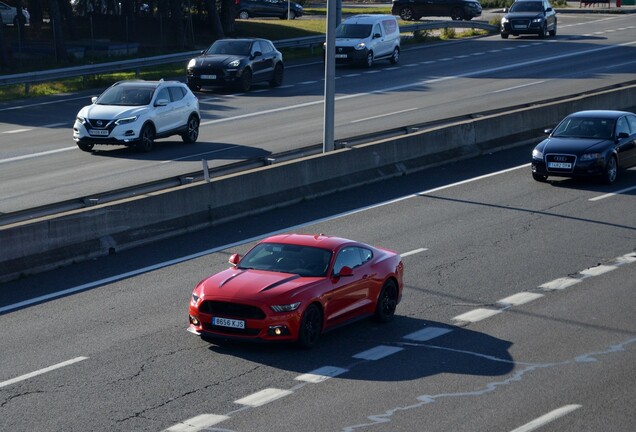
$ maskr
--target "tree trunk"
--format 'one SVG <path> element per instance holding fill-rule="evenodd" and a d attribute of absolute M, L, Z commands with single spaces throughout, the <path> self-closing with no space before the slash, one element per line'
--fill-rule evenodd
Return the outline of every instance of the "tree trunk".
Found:
<path fill-rule="evenodd" d="M 216 0 L 206 0 L 205 5 L 208 13 L 209 23 L 213 40 L 216 40 L 224 38 L 224 33 L 220 18 L 216 4 Z"/>
<path fill-rule="evenodd" d="M 221 19 L 224 31 L 226 35 L 234 36 L 236 32 L 235 20 L 236 12 L 237 12 L 236 7 L 235 0 L 221 0 Z"/>
<path fill-rule="evenodd" d="M 53 35 L 55 51 L 55 58 L 58 63 L 65 62 L 67 57 L 62 24 L 62 20 L 58 0 L 49 0 L 49 10 Z"/>

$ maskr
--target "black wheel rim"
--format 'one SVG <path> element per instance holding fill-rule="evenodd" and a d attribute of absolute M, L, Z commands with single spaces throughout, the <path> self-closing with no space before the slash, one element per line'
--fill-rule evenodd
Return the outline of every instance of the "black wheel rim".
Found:
<path fill-rule="evenodd" d="M 302 339 L 306 345 L 310 345 L 314 343 L 318 338 L 320 333 L 321 325 L 320 313 L 315 307 L 311 307 L 305 312 L 306 314 L 303 324 L 302 332 L 303 336 Z"/>
<path fill-rule="evenodd" d="M 198 126 L 199 126 L 198 122 L 196 118 L 193 118 L 189 121 L 188 126 L 188 133 L 190 141 L 195 142 L 198 137 Z"/>
<path fill-rule="evenodd" d="M 389 317 L 393 315 L 395 311 L 397 304 L 397 292 L 396 287 L 392 284 L 388 284 L 385 288 L 382 295 L 381 302 L 380 306 L 382 315 L 385 317 Z"/>

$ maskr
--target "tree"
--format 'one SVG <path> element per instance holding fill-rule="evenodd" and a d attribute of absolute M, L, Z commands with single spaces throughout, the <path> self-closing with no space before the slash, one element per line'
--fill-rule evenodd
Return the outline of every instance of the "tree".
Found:
<path fill-rule="evenodd" d="M 51 20 L 51 25 L 53 34 L 55 50 L 55 58 L 58 63 L 66 60 L 66 49 L 62 26 L 62 20 L 58 0 L 49 0 L 49 12 Z"/>

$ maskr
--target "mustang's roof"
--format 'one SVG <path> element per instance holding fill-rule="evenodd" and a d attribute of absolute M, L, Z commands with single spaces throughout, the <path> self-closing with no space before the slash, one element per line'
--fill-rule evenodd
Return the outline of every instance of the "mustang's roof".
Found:
<path fill-rule="evenodd" d="M 279 243 L 307 246 L 319 247 L 325 249 L 330 249 L 332 250 L 345 243 L 352 243 L 352 240 L 336 237 L 328 236 L 321 234 L 314 235 L 310 234 L 284 234 L 280 235 L 277 235 L 264 239 L 263 242 Z"/>

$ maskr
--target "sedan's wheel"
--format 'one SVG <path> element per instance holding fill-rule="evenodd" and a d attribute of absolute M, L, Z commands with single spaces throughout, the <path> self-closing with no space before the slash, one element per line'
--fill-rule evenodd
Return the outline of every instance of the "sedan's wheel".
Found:
<path fill-rule="evenodd" d="M 239 80 L 238 85 L 239 90 L 243 92 L 246 92 L 250 90 L 252 83 L 252 74 L 250 69 L 249 68 L 245 68 Z"/>
<path fill-rule="evenodd" d="M 415 20 L 415 15 L 413 10 L 409 7 L 405 7 L 400 10 L 399 14 L 401 19 L 406 21 Z"/>
<path fill-rule="evenodd" d="M 455 8 L 453 8 L 451 12 L 451 16 L 452 20 L 463 20 L 464 18 L 464 14 L 462 9 L 457 7 Z"/>
<path fill-rule="evenodd" d="M 537 173 L 532 173 L 532 176 L 535 181 L 542 182 L 546 182 L 547 180 L 547 176 L 545 175 L 535 174 Z"/>
<path fill-rule="evenodd" d="M 372 67 L 374 60 L 374 55 L 372 51 L 369 51 L 363 64 L 365 67 L 370 68 Z"/>
<path fill-rule="evenodd" d="M 300 347 L 307 349 L 313 347 L 317 342 L 322 331 L 322 313 L 318 306 L 312 303 L 305 311 L 302 317 L 299 332 L 298 340 L 297 342 Z"/>
<path fill-rule="evenodd" d="M 617 177 L 618 170 L 618 166 L 617 161 L 615 156 L 610 156 L 606 165 L 604 172 L 602 176 L 602 181 L 606 184 L 611 184 L 615 182 Z"/>
<path fill-rule="evenodd" d="M 244 10 L 239 12 L 239 18 L 242 19 L 248 19 L 249 17 L 249 13 L 246 11 Z"/>
<path fill-rule="evenodd" d="M 539 35 L 540 38 L 546 38 L 546 37 L 548 33 L 547 28 L 547 24 L 544 23 L 544 24 Z"/>
<path fill-rule="evenodd" d="M 399 48 L 397 47 L 395 47 L 393 51 L 392 55 L 389 60 L 391 64 L 397 64 L 399 60 Z"/>
<path fill-rule="evenodd" d="M 375 315 L 375 319 L 381 322 L 387 322 L 393 319 L 398 301 L 398 290 L 397 286 L 393 280 L 389 280 L 384 285 L 379 296 L 376 307 Z"/>
<path fill-rule="evenodd" d="M 153 149 L 154 143 L 154 129 L 151 124 L 147 124 L 143 126 L 140 135 L 140 140 L 136 147 L 145 152 L 149 152 Z"/>
<path fill-rule="evenodd" d="M 292 20 L 296 18 L 296 14 L 294 11 L 290 10 L 288 15 L 286 12 L 281 18 L 282 19 L 287 19 Z"/>
<path fill-rule="evenodd" d="M 87 152 L 91 152 L 93 150 L 94 146 L 94 144 L 81 143 L 77 143 L 78 147 L 83 151 Z"/>
<path fill-rule="evenodd" d="M 269 84 L 273 87 L 276 87 L 281 85 L 283 81 L 284 73 L 284 69 L 282 64 L 278 63 L 275 67 L 272 79 Z"/>
<path fill-rule="evenodd" d="M 508 39 L 509 35 L 510 34 L 505 33 L 501 33 L 501 38 L 504 39 Z"/>
<path fill-rule="evenodd" d="M 199 131 L 199 119 L 195 115 L 191 115 L 188 120 L 186 133 L 181 135 L 183 142 L 188 143 L 195 143 L 198 137 Z"/>
<path fill-rule="evenodd" d="M 551 37 L 555 37 L 557 33 L 557 24 L 555 21 L 554 27 L 553 29 L 549 31 L 549 33 Z"/>

